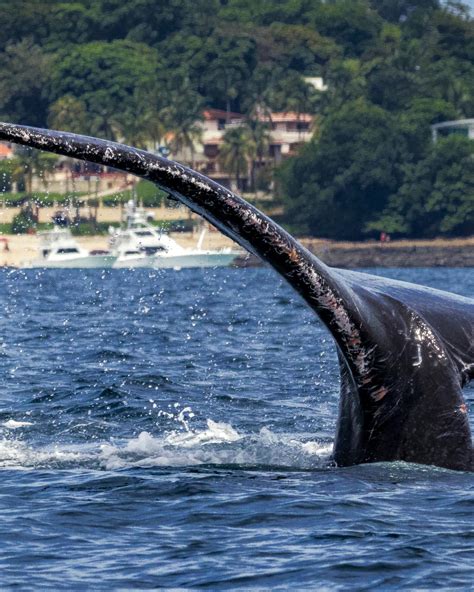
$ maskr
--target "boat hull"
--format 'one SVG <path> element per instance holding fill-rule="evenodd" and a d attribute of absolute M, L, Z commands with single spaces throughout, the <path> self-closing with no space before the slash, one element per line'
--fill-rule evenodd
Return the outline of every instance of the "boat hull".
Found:
<path fill-rule="evenodd" d="M 95 268 L 112 268 L 117 257 L 110 255 L 95 255 L 93 256 L 88 256 L 57 260 L 51 260 L 43 259 L 30 262 L 24 267 L 35 268 L 76 268 L 80 269 Z"/>
<path fill-rule="evenodd" d="M 186 254 L 174 256 L 157 256 L 153 258 L 153 267 L 157 269 L 170 269 L 197 268 L 209 268 L 229 266 L 237 257 L 236 253 L 196 253 L 194 254 Z"/>
<path fill-rule="evenodd" d="M 124 269 L 147 268 L 153 268 L 152 257 L 134 257 L 124 258 L 118 257 L 113 266 L 114 269 Z"/>
<path fill-rule="evenodd" d="M 234 261 L 239 254 L 233 253 L 196 253 L 194 254 L 186 254 L 169 256 L 163 255 L 139 258 L 140 257 L 124 259 L 118 258 L 112 266 L 116 269 L 128 269 L 143 268 L 166 269 L 203 268 L 208 268 L 228 266 Z"/>

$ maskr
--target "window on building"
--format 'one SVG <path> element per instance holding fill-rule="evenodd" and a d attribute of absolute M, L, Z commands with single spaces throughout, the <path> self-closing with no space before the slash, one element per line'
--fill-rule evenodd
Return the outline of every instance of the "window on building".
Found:
<path fill-rule="evenodd" d="M 438 134 L 443 137 L 447 137 L 452 135 L 456 135 L 464 137 L 468 137 L 469 135 L 469 131 L 468 127 L 445 127 L 447 128 L 442 128 L 438 130 Z"/>
<path fill-rule="evenodd" d="M 217 144 L 205 144 L 204 149 L 204 155 L 208 158 L 216 158 L 218 155 L 218 148 Z"/>

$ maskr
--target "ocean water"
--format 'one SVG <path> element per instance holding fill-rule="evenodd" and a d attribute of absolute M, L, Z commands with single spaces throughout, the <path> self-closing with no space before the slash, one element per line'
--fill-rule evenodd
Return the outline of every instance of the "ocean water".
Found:
<path fill-rule="evenodd" d="M 474 475 L 399 462 L 336 469 L 330 461 L 338 404 L 338 371 L 333 341 L 313 314 L 281 279 L 269 269 L 172 270 L 123 270 L 1 270 L 0 275 L 0 568 L 2 589 L 69 589 L 154 588 L 368 590 L 472 588 L 474 572 Z M 372 270 L 376 272 L 473 296 L 474 271 L 467 269 Z M 466 389 L 466 398 L 472 402 L 474 391 Z"/>

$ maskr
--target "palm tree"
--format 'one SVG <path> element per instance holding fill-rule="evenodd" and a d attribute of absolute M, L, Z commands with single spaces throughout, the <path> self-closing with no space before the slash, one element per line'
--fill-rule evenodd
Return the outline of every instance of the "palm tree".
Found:
<path fill-rule="evenodd" d="M 166 126 L 173 134 L 173 138 L 170 143 L 170 148 L 175 154 L 186 151 L 190 152 L 190 163 L 194 169 L 195 146 L 201 139 L 203 130 L 199 123 L 202 118 L 202 97 L 196 92 L 192 88 L 189 81 L 184 81 L 180 89 L 169 94 L 169 105 L 162 110 L 165 117 Z"/>
<path fill-rule="evenodd" d="M 159 109 L 156 105 L 149 105 L 145 110 L 144 108 L 143 122 L 146 126 L 148 139 L 152 142 L 155 151 L 162 143 L 167 130 L 166 125 L 166 114 L 163 109 Z"/>
<path fill-rule="evenodd" d="M 87 128 L 87 133 L 95 136 L 104 137 L 113 140 L 117 140 L 119 135 L 119 127 L 117 121 L 119 116 L 110 101 L 108 94 L 105 90 L 95 92 L 91 95 L 87 103 L 88 123 Z"/>
<path fill-rule="evenodd" d="M 89 133 L 96 136 L 108 138 L 112 140 L 118 140 L 118 132 L 119 126 L 116 119 L 116 114 L 111 110 L 106 107 L 104 107 L 92 113 L 89 128 Z"/>
<path fill-rule="evenodd" d="M 29 148 L 22 147 L 16 150 L 15 159 L 15 164 L 13 170 L 13 176 L 14 180 L 23 184 L 28 195 L 32 194 L 33 177 L 36 174 L 42 177 L 44 185 L 46 186 L 50 174 L 54 171 L 58 158 L 56 155 Z"/>
<path fill-rule="evenodd" d="M 172 128 L 173 138 L 170 143 L 171 150 L 175 153 L 182 153 L 186 150 L 189 150 L 190 156 L 190 164 L 193 169 L 195 166 L 195 145 L 201 140 L 202 134 L 202 128 L 194 121 L 189 117 L 184 117 L 179 120 L 175 120 Z"/>
<path fill-rule="evenodd" d="M 247 126 L 229 127 L 223 137 L 223 143 L 220 149 L 219 158 L 223 167 L 229 174 L 234 175 L 237 189 L 241 189 L 241 181 L 243 174 L 247 173 L 249 167 L 249 163 L 255 156 L 255 143 Z"/>
<path fill-rule="evenodd" d="M 268 154 L 270 142 L 270 130 L 271 122 L 263 121 L 258 116 L 248 120 L 247 124 L 251 138 L 253 142 L 253 147 L 256 157 L 251 159 L 250 168 L 250 183 L 252 191 L 255 191 L 255 163 L 257 163 L 258 170 L 261 171 L 264 163 L 265 156 Z"/>
<path fill-rule="evenodd" d="M 84 102 L 71 95 L 65 95 L 52 104 L 49 111 L 48 124 L 54 128 L 67 131 L 73 131 L 77 133 L 87 133 L 87 118 L 86 107 Z"/>
<path fill-rule="evenodd" d="M 150 135 L 147 128 L 148 114 L 143 112 L 137 113 L 128 110 L 119 117 L 117 124 L 121 138 L 124 142 L 138 148 L 145 149 L 147 148 L 148 141 L 150 140 Z"/>
<path fill-rule="evenodd" d="M 158 109 L 155 98 L 156 89 L 137 89 L 134 93 L 133 98 L 128 103 L 123 113 L 118 115 L 116 119 L 119 130 L 123 140 L 127 143 L 140 148 L 146 149 L 151 141 L 156 146 L 165 134 L 164 113 Z"/>

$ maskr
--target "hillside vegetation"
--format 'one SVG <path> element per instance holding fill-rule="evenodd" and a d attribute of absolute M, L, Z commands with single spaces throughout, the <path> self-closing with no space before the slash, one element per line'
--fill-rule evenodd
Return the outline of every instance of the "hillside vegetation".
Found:
<path fill-rule="evenodd" d="M 64 2 L 15 0 L 0 10 L 0 117 L 5 120 L 64 129 L 110 138 L 120 138 L 139 147 L 151 142 L 162 143 L 166 131 L 173 131 L 174 142 L 187 142 L 205 106 L 246 113 L 251 121 L 256 113 L 287 110 L 317 114 L 315 137 L 276 172 L 276 192 L 284 204 L 286 224 L 302 233 L 341 239 L 359 239 L 383 231 L 406 237 L 456 236 L 474 234 L 474 143 L 462 136 L 451 136 L 432 143 L 430 125 L 444 120 L 474 117 L 474 23 L 462 3 L 430 0 L 269 0 L 89 0 Z M 328 88 L 320 93 L 305 81 L 305 77 L 322 76 Z"/>

